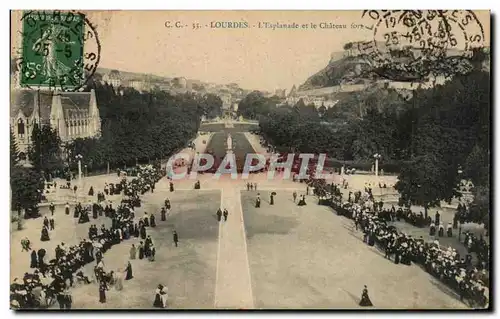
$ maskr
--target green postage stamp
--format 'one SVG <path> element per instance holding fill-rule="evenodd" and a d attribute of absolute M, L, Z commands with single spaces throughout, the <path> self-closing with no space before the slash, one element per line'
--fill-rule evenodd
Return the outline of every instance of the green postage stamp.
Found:
<path fill-rule="evenodd" d="M 81 13 L 73 12 L 47 11 L 30 11 L 24 13 L 22 19 L 22 53 L 20 61 L 21 69 L 19 81 L 21 87 L 55 88 L 67 91 L 77 90 L 86 82 L 86 78 L 95 72 L 99 58 L 99 45 L 96 32 Z"/>

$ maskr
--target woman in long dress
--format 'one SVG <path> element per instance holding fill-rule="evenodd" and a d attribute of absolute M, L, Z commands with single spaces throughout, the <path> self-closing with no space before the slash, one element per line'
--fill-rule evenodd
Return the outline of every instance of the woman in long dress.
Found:
<path fill-rule="evenodd" d="M 139 237 L 140 235 L 139 229 L 137 223 L 136 223 L 134 227 L 134 235 L 135 237 Z"/>
<path fill-rule="evenodd" d="M 48 232 L 48 230 L 46 226 L 43 226 L 42 230 L 41 231 L 41 239 L 39 240 L 44 241 L 49 241 L 50 239 Z"/>
<path fill-rule="evenodd" d="M 126 269 L 126 275 L 125 280 L 129 280 L 133 278 L 133 276 L 132 267 L 130 262 L 128 262 Z"/>
<path fill-rule="evenodd" d="M 121 291 L 123 288 L 123 272 L 119 268 L 115 274 L 115 288 L 117 291 Z"/>
<path fill-rule="evenodd" d="M 160 284 L 157 288 L 155 292 L 155 299 L 153 305 L 154 307 L 159 308 L 166 308 L 168 296 L 168 289 L 164 287 Z"/>
<path fill-rule="evenodd" d="M 362 306 L 373 306 L 373 305 L 368 295 L 368 292 L 366 284 L 363 289 L 361 299 L 359 305 Z"/>
<path fill-rule="evenodd" d="M 37 254 L 36 250 L 33 249 L 31 253 L 31 257 L 30 268 L 37 268 L 38 264 Z"/>
<path fill-rule="evenodd" d="M 156 227 L 156 222 L 154 214 L 151 214 L 150 217 L 150 226 L 152 227 Z"/>
<path fill-rule="evenodd" d="M 138 258 L 142 260 L 144 257 L 144 251 L 143 242 L 141 241 L 138 248 L 138 256 L 139 254 Z"/>
<path fill-rule="evenodd" d="M 132 246 L 130 250 L 130 258 L 131 260 L 135 260 L 136 258 L 136 254 L 137 250 L 134 244 L 132 244 Z"/>
<path fill-rule="evenodd" d="M 106 290 L 108 290 L 107 284 L 103 281 L 101 281 L 99 287 L 99 302 L 102 303 L 106 303 Z"/>

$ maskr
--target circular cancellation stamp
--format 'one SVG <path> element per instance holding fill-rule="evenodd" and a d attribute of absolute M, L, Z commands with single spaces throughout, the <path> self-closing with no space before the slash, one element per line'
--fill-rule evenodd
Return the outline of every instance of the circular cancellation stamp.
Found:
<path fill-rule="evenodd" d="M 483 48 L 485 40 L 483 27 L 474 12 L 467 10 L 424 10 L 369 10 L 363 12 L 362 16 L 367 22 L 367 28 L 373 31 L 373 40 L 358 43 L 358 51 L 369 59 L 383 76 L 396 80 L 408 81 L 421 80 L 432 74 L 468 73 L 472 68 L 468 60 L 472 56 L 474 49 Z"/>
<path fill-rule="evenodd" d="M 21 20 L 22 30 L 21 55 L 17 62 L 19 73 L 19 83 L 21 87 L 45 89 L 55 89 L 65 91 L 77 91 L 83 87 L 96 70 L 99 63 L 101 47 L 96 29 L 87 19 L 83 13 L 72 11 L 65 12 L 57 11 L 31 11 L 23 13 Z"/>

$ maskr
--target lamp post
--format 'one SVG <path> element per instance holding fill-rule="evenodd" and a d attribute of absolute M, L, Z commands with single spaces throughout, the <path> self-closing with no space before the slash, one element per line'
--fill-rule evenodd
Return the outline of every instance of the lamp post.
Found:
<path fill-rule="evenodd" d="M 79 182 L 78 180 L 79 186 L 80 189 L 82 185 L 82 169 L 81 162 L 83 158 L 84 157 L 80 154 L 77 154 L 75 157 L 78 162 L 78 176 Z"/>
<path fill-rule="evenodd" d="M 459 230 L 458 237 L 459 243 L 461 240 L 462 224 L 462 218 L 460 218 L 459 225 Z M 458 175 L 460 179 L 460 184 L 462 180 L 462 176 L 463 172 L 461 166 L 459 166 L 457 172 Z M 460 189 L 460 192 L 462 192 L 462 189 Z"/>
<path fill-rule="evenodd" d="M 378 162 L 381 157 L 381 155 L 377 153 L 375 155 L 374 153 L 375 165 L 375 174 L 377 177 L 379 173 L 378 170 Z"/>

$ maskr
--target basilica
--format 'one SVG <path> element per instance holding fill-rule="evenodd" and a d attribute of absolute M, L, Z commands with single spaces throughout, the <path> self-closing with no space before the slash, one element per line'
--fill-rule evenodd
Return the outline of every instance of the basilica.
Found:
<path fill-rule="evenodd" d="M 89 92 L 67 92 L 30 90 L 25 89 L 11 91 L 10 115 L 11 121 L 11 127 L 20 153 L 19 156 L 22 161 L 26 159 L 28 147 L 31 143 L 30 139 L 34 124 L 49 125 L 56 130 L 63 143 L 69 142 L 74 139 L 78 138 L 95 137 L 99 136 L 101 127 L 99 111 L 94 89 Z"/>

